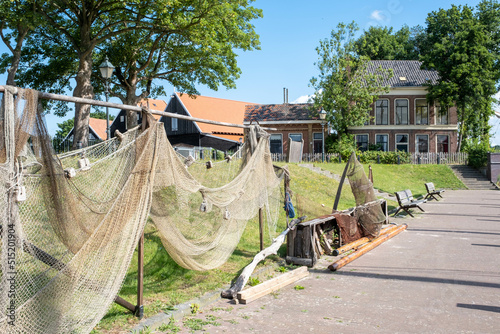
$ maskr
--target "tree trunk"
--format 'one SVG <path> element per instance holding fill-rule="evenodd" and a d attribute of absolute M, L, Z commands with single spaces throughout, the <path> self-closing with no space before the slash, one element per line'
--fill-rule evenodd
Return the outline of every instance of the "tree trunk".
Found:
<path fill-rule="evenodd" d="M 16 42 L 16 46 L 14 49 L 12 62 L 10 67 L 7 71 L 8 75 L 6 84 L 8 85 L 16 86 L 15 78 L 19 65 L 21 57 L 22 51 L 22 46 L 25 38 L 29 30 L 28 28 L 20 25 L 18 27 L 18 36 Z"/>
<path fill-rule="evenodd" d="M 93 88 L 91 84 L 92 60 L 92 52 L 88 52 L 80 56 L 78 73 L 76 79 L 77 84 L 72 96 L 91 99 L 94 97 Z M 75 104 L 74 128 L 73 135 L 73 143 L 72 148 L 76 150 L 78 143 L 81 143 L 82 147 L 88 146 L 90 110 L 91 106 L 87 104 Z"/>
<path fill-rule="evenodd" d="M 138 105 L 142 97 L 136 95 L 137 83 L 137 73 L 129 73 L 129 78 L 127 81 L 128 86 L 126 88 L 126 95 L 125 99 L 124 104 L 129 105 Z M 138 122 L 138 113 L 134 111 L 127 111 L 126 116 L 127 130 L 137 126 Z"/>

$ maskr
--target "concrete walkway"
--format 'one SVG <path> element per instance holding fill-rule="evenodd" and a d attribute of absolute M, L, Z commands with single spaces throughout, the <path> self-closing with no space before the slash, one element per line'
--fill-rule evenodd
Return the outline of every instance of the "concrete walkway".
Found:
<path fill-rule="evenodd" d="M 326 266 L 335 261 L 335 257 L 323 257 L 315 268 L 311 269 L 309 277 L 282 289 L 277 293 L 263 297 L 247 305 L 236 305 L 226 300 L 220 300 L 197 315 L 198 319 L 216 321 L 220 326 L 204 325 L 204 331 L 210 333 L 455 333 L 500 333 L 500 191 L 463 190 L 445 192 L 441 201 L 431 201 L 422 206 L 426 213 L 417 214 L 415 218 L 392 218 L 391 222 L 408 224 L 407 230 L 336 272 L 329 271 Z M 191 332 L 186 326 L 182 326 L 181 333 Z M 304 290 L 294 290 L 295 285 L 302 285 Z"/>

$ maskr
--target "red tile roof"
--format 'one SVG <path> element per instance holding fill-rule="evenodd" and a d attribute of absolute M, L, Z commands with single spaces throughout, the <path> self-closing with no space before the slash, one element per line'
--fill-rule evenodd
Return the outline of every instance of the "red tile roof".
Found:
<path fill-rule="evenodd" d="M 94 132 L 94 133 L 98 135 L 102 140 L 106 140 L 107 137 L 106 132 L 106 119 L 101 119 L 91 118 L 89 119 L 89 123 L 90 129 L 91 127 Z M 111 126 L 111 122 L 110 120 L 110 124 Z"/>
<path fill-rule="evenodd" d="M 145 99 L 140 102 L 139 102 L 138 106 L 142 107 L 146 107 L 152 110 L 164 112 L 166 108 L 167 104 L 164 100 L 162 100 L 147 98 L 149 99 Z M 163 116 L 160 115 L 153 114 L 153 115 L 157 121 L 158 120 Z"/>
<path fill-rule="evenodd" d="M 243 121 L 245 112 L 245 106 L 252 103 L 217 98 L 202 96 L 195 96 L 195 98 L 191 98 L 186 94 L 176 93 L 177 97 L 180 99 L 184 106 L 191 116 L 204 119 L 243 125 Z M 200 129 L 202 133 L 207 133 L 212 134 L 215 136 L 238 141 L 243 135 L 243 128 L 230 127 L 208 124 L 199 122 L 195 122 Z"/>

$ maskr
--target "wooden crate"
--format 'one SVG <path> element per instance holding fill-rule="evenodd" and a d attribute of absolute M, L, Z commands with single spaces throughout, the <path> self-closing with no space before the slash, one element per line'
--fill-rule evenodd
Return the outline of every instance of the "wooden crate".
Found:
<path fill-rule="evenodd" d="M 301 223 L 296 226 L 294 230 L 290 231 L 287 236 L 287 250 L 286 263 L 291 264 L 312 267 L 323 253 L 323 248 L 319 239 L 320 231 L 326 231 L 333 227 L 339 236 L 339 241 L 338 246 L 342 246 L 342 242 L 334 214 L 329 215 L 323 216 L 307 221 Z M 387 202 L 384 200 L 378 200 L 385 215 L 385 224 L 389 222 L 388 217 Z M 346 211 L 347 213 L 354 214 L 355 208 Z"/>

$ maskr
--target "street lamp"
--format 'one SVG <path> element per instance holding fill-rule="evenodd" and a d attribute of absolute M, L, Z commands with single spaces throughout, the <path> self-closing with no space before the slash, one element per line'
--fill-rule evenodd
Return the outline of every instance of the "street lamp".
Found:
<path fill-rule="evenodd" d="M 113 73 L 115 67 L 110 63 L 107 56 L 106 56 L 105 60 L 99 67 L 102 76 L 105 80 L 106 86 L 105 84 L 106 89 L 105 92 L 106 102 L 108 102 L 109 88 L 109 80 L 111 77 Z M 106 130 L 107 138 L 105 139 L 109 140 L 110 138 L 109 117 L 109 109 L 107 105 L 106 108 Z"/>
<path fill-rule="evenodd" d="M 323 109 L 319 112 L 319 117 L 321 121 L 322 133 L 322 162 L 324 162 L 325 154 L 325 149 L 324 127 L 326 123 L 326 116 L 327 112 Z"/>

